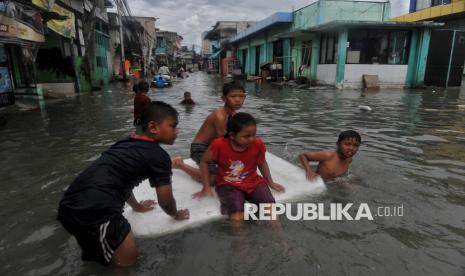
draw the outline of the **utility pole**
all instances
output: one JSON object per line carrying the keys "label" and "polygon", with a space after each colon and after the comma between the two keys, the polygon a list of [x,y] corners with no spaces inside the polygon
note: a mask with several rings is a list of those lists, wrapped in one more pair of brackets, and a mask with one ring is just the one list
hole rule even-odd
{"label": "utility pole", "polygon": [[123,81],[126,81],[127,78],[125,69],[125,59],[124,46],[123,27],[122,17],[121,12],[122,14],[122,7],[119,5],[122,5],[121,0],[115,0],[115,2],[117,6],[117,10],[119,22],[120,26],[119,25],[120,38],[120,42],[121,60],[121,64]]}
{"label": "utility pole", "polygon": [[85,71],[83,72],[86,80],[92,91],[94,80],[95,69],[96,47],[96,34],[95,30],[96,24],[96,12],[98,5],[98,0],[91,0],[92,8],[90,13],[84,12],[83,21],[83,26],[85,49],[84,57],[84,61]]}

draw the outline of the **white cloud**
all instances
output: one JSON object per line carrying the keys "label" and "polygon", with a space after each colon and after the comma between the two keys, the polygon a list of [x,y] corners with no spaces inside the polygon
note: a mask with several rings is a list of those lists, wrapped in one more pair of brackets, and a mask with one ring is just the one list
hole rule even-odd
{"label": "white cloud", "polygon": [[159,17],[156,23],[156,27],[164,30],[175,31],[184,37],[183,45],[201,44],[200,37],[202,32],[210,30],[216,21],[227,20],[242,20],[259,21],[279,11],[291,11],[293,7],[297,9],[307,5],[315,0],[257,0],[253,1],[245,0],[228,0],[224,1],[202,0],[174,0],[170,1],[130,0],[130,7],[134,16],[142,16]]}
{"label": "white cloud", "polygon": [[[202,32],[210,30],[213,25],[218,21],[225,20],[242,20],[259,21],[279,11],[290,11],[301,8],[317,0],[257,0],[253,1],[247,0],[226,0],[222,1],[210,0],[173,0],[169,1],[151,0],[132,0],[128,2],[134,16],[147,16],[159,18],[156,23],[156,27],[164,30],[175,31],[184,37],[183,45],[201,44],[200,37]],[[392,16],[402,14],[408,12],[408,0],[391,0],[391,12]]]}

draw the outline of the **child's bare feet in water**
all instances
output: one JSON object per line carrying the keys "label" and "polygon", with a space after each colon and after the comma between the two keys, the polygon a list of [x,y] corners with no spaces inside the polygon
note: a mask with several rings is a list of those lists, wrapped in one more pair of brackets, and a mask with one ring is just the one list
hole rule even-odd
{"label": "child's bare feet in water", "polygon": [[180,169],[182,165],[183,163],[184,165],[184,162],[181,156],[178,156],[172,159],[172,168],[175,169]]}

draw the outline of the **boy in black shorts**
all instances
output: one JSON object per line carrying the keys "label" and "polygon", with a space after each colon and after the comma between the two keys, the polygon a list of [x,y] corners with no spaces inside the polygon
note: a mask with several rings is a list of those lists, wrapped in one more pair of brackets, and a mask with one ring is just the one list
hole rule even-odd
{"label": "boy in black shorts", "polygon": [[126,201],[135,212],[145,212],[153,209],[155,204],[154,200],[136,201],[132,189],[142,181],[148,178],[151,186],[155,188],[160,207],[169,215],[178,220],[189,219],[189,213],[187,209],[177,210],[176,203],[172,193],[171,178],[172,174],[170,156],[159,144],[173,144],[177,136],[178,113],[174,108],[163,102],[152,102],[146,105],[141,116],[141,123],[143,131],[141,135],[133,134],[113,145],[77,177],[65,192],[58,209],[58,219],[67,231],[75,237],[82,250],[82,260],[87,261],[97,261],[104,265],[130,266],[135,264],[138,255],[134,236],[131,230],[131,226],[122,214],[124,206]]}

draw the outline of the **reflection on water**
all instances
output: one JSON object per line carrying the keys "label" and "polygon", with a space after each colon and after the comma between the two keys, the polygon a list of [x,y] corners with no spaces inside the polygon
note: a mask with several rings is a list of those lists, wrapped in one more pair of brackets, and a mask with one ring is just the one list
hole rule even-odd
{"label": "reflection on water", "polygon": [[[458,90],[385,90],[374,92],[294,89],[263,84],[246,83],[248,95],[243,110],[256,116],[259,121],[258,131],[271,152],[297,165],[300,152],[334,148],[338,133],[349,128],[362,133],[363,143],[352,164],[350,177],[345,179],[351,190],[331,189],[321,195],[301,200],[307,202],[368,204],[372,207],[404,205],[404,217],[376,217],[374,221],[303,221],[295,222],[283,220],[283,227],[290,249],[286,256],[272,242],[272,230],[266,223],[256,222],[244,224],[245,239],[240,239],[232,233],[228,222],[220,221],[164,237],[138,239],[141,255],[138,266],[128,270],[116,270],[80,262],[78,246],[55,220],[57,205],[63,191],[78,173],[114,142],[132,131],[132,106],[133,94],[130,86],[115,84],[104,91],[55,102],[46,102],[40,109],[8,114],[8,124],[0,128],[0,169],[3,192],[0,196],[0,216],[2,220],[0,244],[0,271],[2,275],[102,275],[128,274],[149,275],[221,274],[324,275],[349,274],[373,275],[400,274],[459,275],[465,271],[465,233],[464,229],[465,183],[465,96]],[[187,156],[192,138],[202,121],[213,108],[221,105],[221,80],[211,75],[196,73],[167,89],[150,92],[149,97],[173,104],[180,113],[179,137],[175,145],[165,147],[170,154]],[[185,91],[191,91],[196,105],[188,108],[179,104]],[[372,112],[358,110],[359,105],[371,106]]]}

